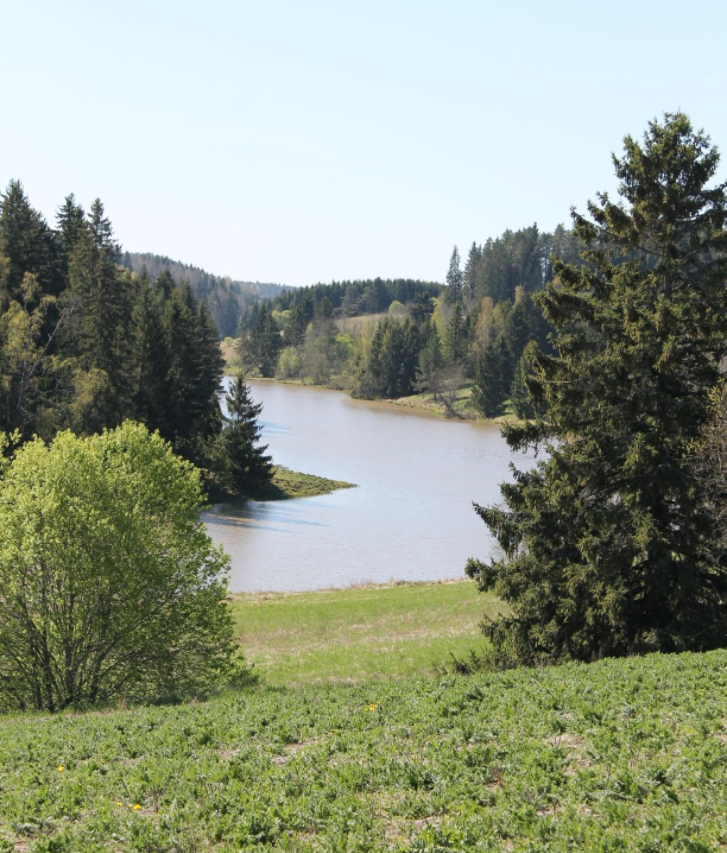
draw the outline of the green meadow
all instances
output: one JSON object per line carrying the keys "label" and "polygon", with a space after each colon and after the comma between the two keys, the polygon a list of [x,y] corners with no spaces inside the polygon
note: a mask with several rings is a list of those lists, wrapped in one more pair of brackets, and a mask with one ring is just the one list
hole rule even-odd
{"label": "green meadow", "polygon": [[501,605],[495,600],[479,594],[473,581],[461,581],[449,583],[396,584],[307,593],[271,593],[234,596],[232,605],[236,629],[247,657],[262,674],[267,684],[276,686],[341,682],[354,683],[433,674],[435,668],[451,660],[451,656],[466,657],[470,650],[481,651],[484,643],[478,627],[484,613],[495,615]]}

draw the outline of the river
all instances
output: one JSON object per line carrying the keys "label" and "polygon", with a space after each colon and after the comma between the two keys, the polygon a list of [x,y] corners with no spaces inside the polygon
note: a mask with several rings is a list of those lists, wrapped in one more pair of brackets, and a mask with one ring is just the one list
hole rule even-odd
{"label": "river", "polygon": [[344,393],[315,388],[251,381],[252,396],[262,404],[263,438],[276,462],[291,469],[357,484],[357,488],[341,490],[328,495],[286,501],[219,504],[203,515],[212,540],[223,545],[233,560],[229,586],[233,592],[296,591],[338,587],[371,582],[441,580],[461,577],[468,557],[486,558],[494,553],[496,544],[472,507],[472,501],[485,505],[499,501],[499,482],[511,478],[510,460],[523,470],[533,464],[531,455],[512,454],[496,426],[454,421],[387,403],[353,400]]}

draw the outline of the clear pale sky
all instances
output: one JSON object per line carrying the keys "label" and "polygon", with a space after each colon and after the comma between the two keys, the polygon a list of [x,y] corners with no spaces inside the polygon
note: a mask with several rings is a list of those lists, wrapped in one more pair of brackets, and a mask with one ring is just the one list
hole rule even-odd
{"label": "clear pale sky", "polygon": [[160,253],[235,278],[297,285],[336,279],[404,276],[443,281],[453,243],[465,256],[470,243],[536,222],[548,231],[599,190],[615,188],[610,157],[627,133],[640,136],[650,119],[681,108],[727,153],[727,2],[557,2],[377,2],[287,2],[283,0],[175,2],[45,2],[0,0],[2,123],[0,138],[0,186],[15,178],[22,180],[32,203],[51,221],[64,196],[72,191],[85,206],[100,196],[125,249]]}

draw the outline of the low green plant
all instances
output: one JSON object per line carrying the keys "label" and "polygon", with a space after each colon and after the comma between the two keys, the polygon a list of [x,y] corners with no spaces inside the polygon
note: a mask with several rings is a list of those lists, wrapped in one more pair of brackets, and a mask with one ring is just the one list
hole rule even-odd
{"label": "low green plant", "polygon": [[375,853],[379,851],[487,851],[580,853],[584,851],[698,853],[722,850],[727,838],[727,812],[724,807],[727,761],[727,653],[664,655],[458,677],[420,678],[388,683],[246,690],[186,706],[141,708],[98,714],[0,718],[0,851],[119,853],[282,850]]}

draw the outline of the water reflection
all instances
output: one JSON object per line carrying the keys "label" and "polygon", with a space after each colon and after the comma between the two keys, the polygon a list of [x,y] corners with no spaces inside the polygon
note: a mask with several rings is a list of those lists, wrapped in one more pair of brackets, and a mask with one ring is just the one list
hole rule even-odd
{"label": "water reflection", "polygon": [[320,522],[304,518],[304,511],[295,505],[300,501],[282,501],[266,502],[251,501],[216,505],[208,512],[203,514],[203,518],[208,525],[217,525],[274,530],[270,525],[277,522],[283,525],[277,532],[294,532],[286,526],[299,524],[319,526],[328,526]]}

